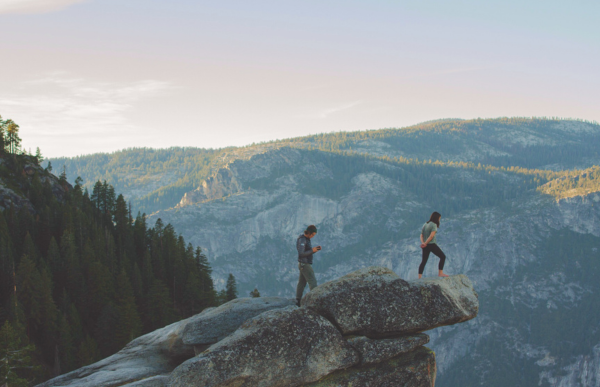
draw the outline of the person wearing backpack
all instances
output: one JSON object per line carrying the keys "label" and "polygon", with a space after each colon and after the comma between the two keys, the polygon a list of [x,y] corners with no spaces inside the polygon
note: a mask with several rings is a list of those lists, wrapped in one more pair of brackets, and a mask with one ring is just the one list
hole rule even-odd
{"label": "person wearing backpack", "polygon": [[309,225],[302,235],[297,238],[296,247],[298,254],[298,258],[299,278],[296,291],[296,295],[297,305],[300,306],[300,302],[307,282],[311,291],[317,286],[316,278],[312,267],[313,259],[313,254],[321,250],[321,246],[312,247],[311,240],[317,233],[317,228],[313,225]]}
{"label": "person wearing backpack", "polygon": [[430,252],[440,258],[439,265],[439,277],[449,277],[443,271],[446,257],[444,253],[437,244],[436,239],[436,235],[440,224],[441,214],[437,212],[433,212],[430,217],[430,220],[424,224],[420,236],[422,252],[422,261],[419,267],[418,278],[421,279],[430,254]]}

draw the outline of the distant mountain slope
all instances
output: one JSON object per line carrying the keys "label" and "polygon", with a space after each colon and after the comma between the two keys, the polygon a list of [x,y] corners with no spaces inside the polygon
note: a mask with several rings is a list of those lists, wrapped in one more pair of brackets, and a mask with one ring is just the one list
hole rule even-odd
{"label": "distant mountain slope", "polygon": [[600,128],[598,124],[569,120],[531,119],[520,118],[502,118],[486,120],[440,120],[400,129],[386,129],[367,131],[330,133],[277,141],[240,148],[228,148],[216,150],[193,148],[146,149],[142,148],[130,149],[108,154],[98,154],[69,158],[56,158],[50,160],[55,170],[61,171],[66,166],[68,181],[73,181],[80,175],[89,190],[96,180],[105,180],[132,201],[135,210],[149,213],[173,207],[179,203],[185,193],[193,191],[220,169],[238,159],[247,159],[251,156],[283,147],[341,152],[354,152],[387,157],[425,160],[462,161],[490,165],[559,170],[578,168],[583,169],[600,163]]}
{"label": "distant mountain slope", "polygon": [[[211,179],[206,191],[227,194],[152,214],[150,221],[160,218],[182,230],[184,237],[205,248],[214,268],[215,280],[222,286],[229,272],[235,275],[242,295],[257,286],[261,294],[293,296],[297,277],[295,239],[307,224],[316,223],[320,230],[313,243],[323,245],[323,251],[317,255],[314,266],[319,284],[368,265],[387,265],[403,278],[416,279],[420,255],[418,237],[421,226],[434,209],[443,214],[438,241],[449,257],[446,268],[450,273],[464,273],[474,280],[480,295],[481,311],[478,319],[462,327],[441,329],[434,335],[433,347],[439,360],[438,386],[529,386],[533,385],[590,386],[568,382],[568,378],[600,378],[596,355],[600,342],[597,332],[599,287],[594,279],[600,272],[597,262],[600,245],[600,193],[591,193],[586,196],[560,200],[537,189],[556,175],[522,170],[518,172],[486,167],[401,162],[290,148],[281,149],[228,164],[229,180]],[[436,275],[437,259],[433,258],[426,269],[426,276]],[[210,186],[224,184],[220,190]]]}
{"label": "distant mountain slope", "polygon": [[[207,168],[197,173],[193,184],[178,186],[180,198],[172,197],[169,202],[157,196],[149,223],[159,218],[177,228],[187,240],[202,247],[211,262],[216,283],[222,287],[229,273],[235,274],[241,295],[257,287],[261,294],[293,296],[297,275],[294,241],[308,223],[320,228],[314,242],[324,247],[316,256],[314,268],[320,283],[369,265],[387,266],[404,278],[415,279],[420,258],[418,236],[422,225],[434,209],[443,214],[438,241],[448,256],[446,270],[452,274],[464,273],[474,280],[480,299],[480,316],[470,323],[438,330],[431,336],[439,367],[437,386],[533,386],[589,387],[600,384],[599,288],[596,280],[600,274],[600,178],[599,173],[600,125],[585,122],[530,119],[501,119],[493,120],[443,120],[409,128],[351,133],[334,133],[217,151],[205,157]],[[437,259],[432,257],[425,275],[436,275]],[[186,164],[174,174],[191,174]],[[151,192],[152,185],[140,181],[139,186]]]}

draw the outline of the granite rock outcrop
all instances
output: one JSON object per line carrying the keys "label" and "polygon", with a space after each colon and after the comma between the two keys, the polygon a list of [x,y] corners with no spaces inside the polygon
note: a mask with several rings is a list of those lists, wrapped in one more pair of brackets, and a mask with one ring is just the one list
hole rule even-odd
{"label": "granite rock outcrop", "polygon": [[446,325],[450,325],[466,321],[476,317],[478,310],[477,294],[472,291],[472,284],[466,276],[460,275],[437,279],[424,279],[408,282],[397,276],[392,270],[381,267],[368,267],[348,274],[338,279],[325,283],[304,296],[302,305],[328,318],[344,335],[357,334],[370,337],[383,337],[416,333]]}
{"label": "granite rock outcrop", "polygon": [[236,332],[199,355],[185,362],[172,373],[169,383],[171,387],[180,387],[198,385],[207,387],[220,386],[266,386],[289,387],[298,386],[315,381],[335,371],[348,368],[359,363],[359,354],[343,338],[339,331],[324,318],[308,309],[292,306],[283,309],[266,312],[244,323]]}
{"label": "granite rock outcrop", "polygon": [[279,309],[296,304],[293,300],[279,297],[259,297],[257,298],[243,298],[235,299],[218,307],[201,314],[191,317],[182,334],[183,343],[194,347],[198,353],[206,349],[211,345],[217,343],[231,334],[237,329],[246,321],[267,311],[274,309]]}
{"label": "granite rock outcrop", "polygon": [[236,299],[217,308],[207,309],[200,314],[137,338],[116,354],[96,363],[43,383],[41,387],[62,386],[99,386],[178,387],[189,386],[222,387],[379,386],[434,387],[437,367],[434,352],[424,346],[430,337],[420,332],[440,326],[462,322],[477,317],[478,299],[470,281],[464,275],[407,282],[401,279],[390,270],[382,267],[368,267],[319,286],[304,297],[300,308],[291,300],[273,297],[260,299]]}

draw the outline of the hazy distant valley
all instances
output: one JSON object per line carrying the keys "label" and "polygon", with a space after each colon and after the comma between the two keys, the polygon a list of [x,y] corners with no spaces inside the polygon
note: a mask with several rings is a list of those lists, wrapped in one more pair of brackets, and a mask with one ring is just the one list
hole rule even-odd
{"label": "hazy distant valley", "polygon": [[[465,121],[443,120],[406,128],[353,133],[333,133],[236,148],[213,150],[182,148],[159,150],[140,149],[50,161],[55,171],[65,167],[70,181],[81,175],[88,190],[96,180],[107,180],[132,203],[133,210],[147,213],[150,226],[159,218],[172,225],[192,244],[201,246],[211,263],[216,284],[222,288],[229,272],[236,276],[241,297],[256,287],[264,295],[292,296],[297,277],[294,241],[308,223],[320,227],[314,243],[324,246],[313,265],[320,283],[369,265],[387,266],[406,279],[415,279],[420,258],[418,238],[421,226],[434,209],[443,214],[438,242],[448,256],[446,272],[467,274],[474,282],[481,304],[479,317],[468,323],[436,330],[431,339],[438,363],[438,386],[600,386],[600,309],[598,277],[600,273],[600,172],[600,125],[576,121],[513,119]],[[432,258],[425,275],[434,275],[438,261]]]}

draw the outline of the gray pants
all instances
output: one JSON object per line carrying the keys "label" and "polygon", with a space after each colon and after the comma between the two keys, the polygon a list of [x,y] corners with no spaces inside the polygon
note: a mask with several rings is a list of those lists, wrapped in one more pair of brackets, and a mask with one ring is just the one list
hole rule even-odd
{"label": "gray pants", "polygon": [[317,287],[317,283],[313,269],[311,264],[299,263],[298,268],[299,266],[299,278],[296,293],[296,297],[299,301],[301,299],[306,285],[308,282],[310,290],[311,290]]}

